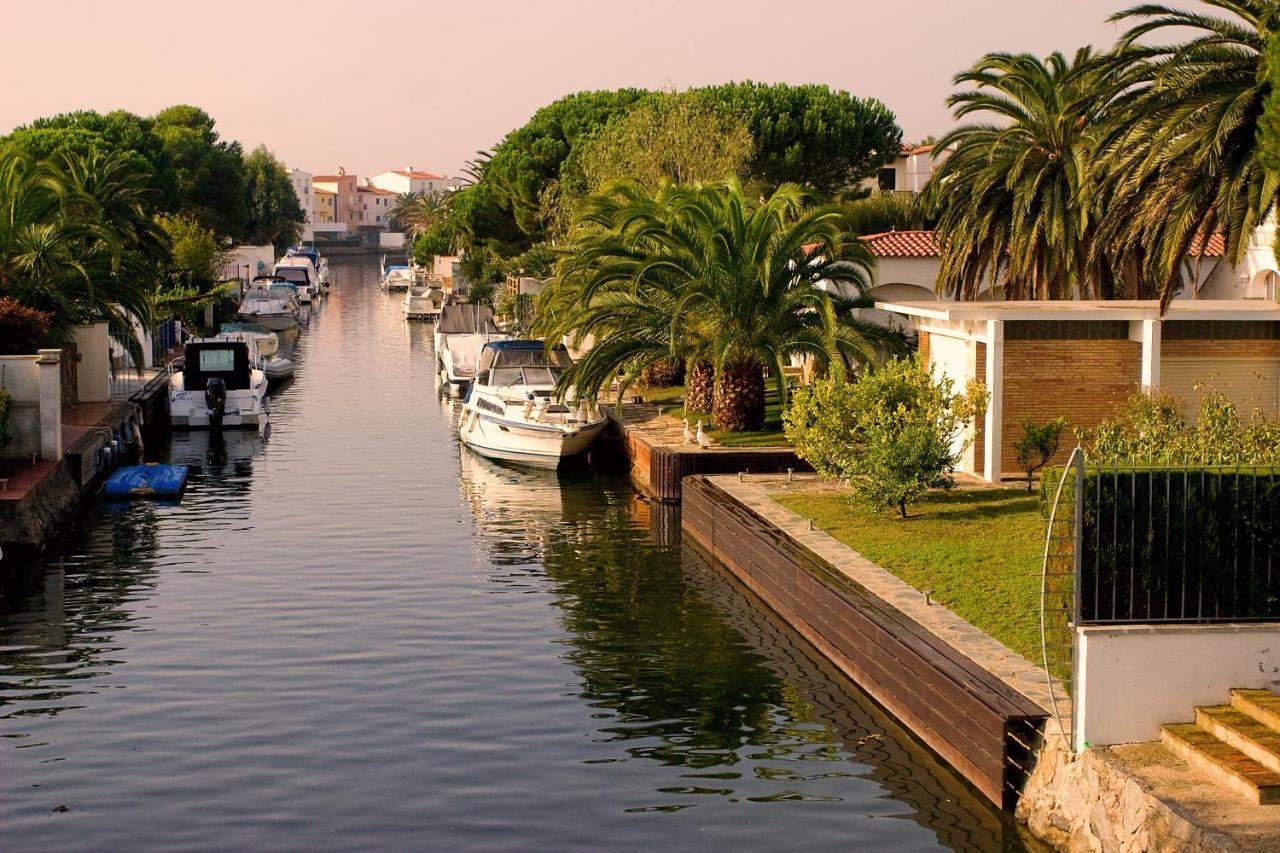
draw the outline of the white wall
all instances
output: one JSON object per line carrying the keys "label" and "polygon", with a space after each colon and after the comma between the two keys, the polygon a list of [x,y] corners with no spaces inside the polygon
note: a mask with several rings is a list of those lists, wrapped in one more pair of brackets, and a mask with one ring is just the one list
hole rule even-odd
{"label": "white wall", "polygon": [[222,271],[223,280],[239,277],[243,280],[250,280],[257,275],[269,274],[276,258],[273,245],[254,246],[240,245],[231,250]]}
{"label": "white wall", "polygon": [[1096,746],[1119,743],[1158,740],[1161,724],[1194,721],[1194,707],[1229,703],[1231,688],[1280,689],[1280,625],[1210,625],[1084,627],[1077,629],[1078,653],[1074,741],[1077,752],[1087,743]]}
{"label": "white wall", "polygon": [[61,395],[60,350],[48,349],[33,355],[0,356],[0,386],[9,392],[11,404],[10,429],[12,440],[0,453],[10,457],[28,457],[34,453],[47,461],[59,461],[62,455],[61,432]]}
{"label": "white wall", "polygon": [[[976,343],[962,338],[948,337],[933,331],[929,336],[929,368],[935,376],[949,378],[953,385],[953,392],[961,392],[969,381],[975,378],[976,352]],[[953,453],[965,448],[960,463],[960,469],[969,473],[981,473],[974,470],[974,456],[971,439],[975,433],[972,424],[958,431],[952,442]]]}

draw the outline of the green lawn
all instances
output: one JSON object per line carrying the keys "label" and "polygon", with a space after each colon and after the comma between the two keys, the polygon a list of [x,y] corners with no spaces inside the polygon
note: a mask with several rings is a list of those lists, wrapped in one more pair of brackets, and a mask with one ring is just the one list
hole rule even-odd
{"label": "green lawn", "polygon": [[929,493],[911,508],[912,517],[901,521],[893,513],[877,514],[845,495],[815,494],[773,495],[779,503],[810,519],[820,528],[919,590],[932,589],[934,599],[1036,664],[1042,660],[1038,622],[1041,566],[1045,531],[1037,497],[1021,489],[969,489]]}
{"label": "green lawn", "polygon": [[[735,432],[716,429],[708,413],[687,412],[690,423],[695,424],[701,418],[704,423],[704,429],[714,441],[725,447],[768,447],[789,446],[782,427],[782,409],[775,389],[769,386],[766,390],[766,409],[764,430],[755,432]],[[684,386],[665,388],[637,388],[635,393],[642,395],[647,402],[664,404],[677,402],[684,396]],[[674,417],[683,419],[686,415],[685,409],[678,405],[665,411]]]}

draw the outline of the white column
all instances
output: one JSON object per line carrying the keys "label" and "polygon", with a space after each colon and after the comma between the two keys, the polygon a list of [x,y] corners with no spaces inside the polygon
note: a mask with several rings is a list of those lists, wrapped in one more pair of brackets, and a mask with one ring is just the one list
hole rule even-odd
{"label": "white column", "polygon": [[1137,334],[1142,346],[1141,365],[1141,386],[1144,392],[1156,391],[1160,385],[1160,376],[1162,328],[1162,321],[1158,319],[1143,319]]}
{"label": "white column", "polygon": [[61,390],[60,349],[39,349],[37,359],[39,390],[40,443],[40,455],[43,460],[55,462],[60,461],[62,457]]}
{"label": "white column", "polygon": [[984,443],[984,480],[995,483],[1001,479],[1002,429],[1004,330],[1002,320],[987,320],[986,324],[985,379],[989,394],[989,401],[985,416]]}

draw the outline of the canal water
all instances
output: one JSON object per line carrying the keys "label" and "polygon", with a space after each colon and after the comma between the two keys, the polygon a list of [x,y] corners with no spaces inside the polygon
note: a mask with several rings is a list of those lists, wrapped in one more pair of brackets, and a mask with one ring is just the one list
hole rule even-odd
{"label": "canal water", "polygon": [[1023,835],[725,574],[680,541],[677,513],[639,500],[623,477],[592,472],[529,472],[497,466],[461,450],[452,429],[457,410],[437,392],[430,327],[402,321],[398,301],[376,288],[376,263],[334,262],[335,289],[292,347],[299,375],[273,398],[271,427],[266,435],[178,436],[152,454],[197,466],[182,504],[101,505],[40,565],[6,568],[0,593],[0,837],[10,850],[832,850],[1023,849]]}

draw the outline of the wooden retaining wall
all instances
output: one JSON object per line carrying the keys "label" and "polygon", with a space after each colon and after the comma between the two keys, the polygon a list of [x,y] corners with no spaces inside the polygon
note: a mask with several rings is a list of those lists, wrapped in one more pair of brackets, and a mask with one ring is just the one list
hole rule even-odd
{"label": "wooden retaining wall", "polygon": [[1012,809],[1028,772],[1028,757],[1046,718],[1046,712],[995,676],[861,586],[705,478],[696,475],[683,482],[682,531],[722,563],[882,705],[953,766],[993,802]]}

